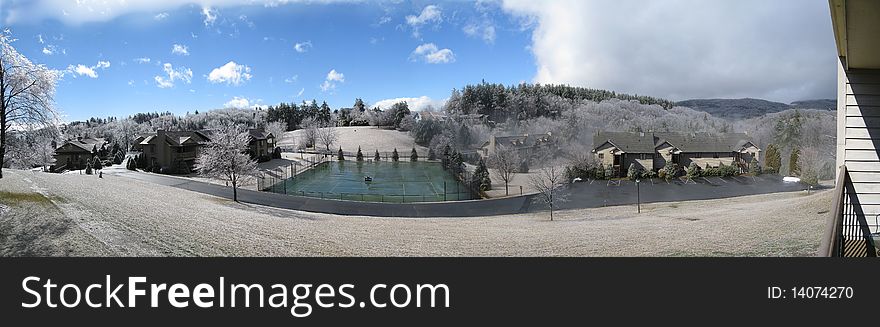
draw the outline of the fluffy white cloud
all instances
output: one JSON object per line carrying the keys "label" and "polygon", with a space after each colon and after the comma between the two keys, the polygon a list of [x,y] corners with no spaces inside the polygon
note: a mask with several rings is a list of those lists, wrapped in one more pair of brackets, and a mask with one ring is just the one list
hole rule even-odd
{"label": "fluffy white cloud", "polygon": [[165,19],[170,15],[166,12],[161,12],[163,13],[156,14],[154,17],[155,20],[163,20]]}
{"label": "fluffy white cloud", "polygon": [[327,75],[324,82],[320,86],[321,90],[326,92],[331,91],[335,89],[338,83],[344,82],[344,74],[338,72],[333,68]]}
{"label": "fluffy white cloud", "polygon": [[447,100],[433,100],[432,98],[425,96],[419,97],[407,97],[388,99],[381,100],[374,103],[371,107],[378,107],[384,110],[390,107],[397,103],[406,101],[410,110],[420,111],[430,107],[431,108],[438,109],[442,108],[446,101]]}
{"label": "fluffy white cloud", "polygon": [[532,23],[532,43],[530,47],[536,62],[535,82],[568,84],[664,97],[674,99],[726,97],[758,97],[787,102],[801,99],[834,97],[836,77],[836,55],[827,3],[820,1],[809,2],[792,0],[772,1],[751,0],[729,1],[682,0],[678,1],[590,1],[568,0],[549,1],[505,0],[502,5],[504,10]]}
{"label": "fluffy white cloud", "polygon": [[180,55],[187,56],[189,55],[188,48],[186,45],[174,44],[172,48],[172,54],[176,54]]}
{"label": "fluffy white cloud", "polygon": [[246,109],[251,107],[250,102],[247,98],[235,96],[235,97],[224,104],[224,108]]}
{"label": "fluffy white cloud", "polygon": [[97,78],[98,76],[97,70],[99,69],[103,70],[109,68],[111,64],[109,61],[97,61],[96,65],[90,66],[86,66],[82,64],[73,65],[69,65],[65,71],[65,73],[69,73],[75,78],[78,76],[86,76],[92,78]]}
{"label": "fluffy white cloud", "polygon": [[422,26],[430,23],[434,23],[438,24],[442,22],[442,11],[438,6],[434,5],[429,5],[424,8],[418,16],[414,15],[409,15],[405,17],[407,24],[412,28],[414,37],[420,37],[420,29]]}
{"label": "fluffy white cloud", "polygon": [[193,74],[189,68],[183,67],[174,68],[172,64],[168,63],[163,63],[163,70],[166,76],[161,76],[157,75],[154,78],[159,88],[168,88],[173,87],[175,81],[182,81],[190,85]]}
{"label": "fluffy white cloud", "polygon": [[75,66],[72,65],[68,66],[67,71],[76,74],[74,77],[77,75],[83,76],[87,76],[91,78],[97,78],[98,76],[97,72],[93,68],[80,64],[78,64]]}
{"label": "fluffy white cloud", "polygon": [[433,43],[421,44],[411,53],[410,58],[412,60],[422,60],[428,63],[435,64],[451,63],[455,61],[455,56],[452,50],[444,48],[445,49],[440,49]]}
{"label": "fluffy white cloud", "polygon": [[311,41],[306,41],[301,43],[296,43],[294,47],[295,51],[302,53],[306,52],[313,47]]}
{"label": "fluffy white cloud", "polygon": [[238,64],[233,61],[231,61],[226,64],[211,71],[206,79],[212,83],[226,83],[229,85],[239,86],[242,82],[249,80],[252,76],[250,73],[250,67]]}
{"label": "fluffy white cloud", "polygon": [[42,53],[46,55],[50,55],[54,54],[54,47],[52,46],[46,46],[48,47],[43,47],[42,52]]}

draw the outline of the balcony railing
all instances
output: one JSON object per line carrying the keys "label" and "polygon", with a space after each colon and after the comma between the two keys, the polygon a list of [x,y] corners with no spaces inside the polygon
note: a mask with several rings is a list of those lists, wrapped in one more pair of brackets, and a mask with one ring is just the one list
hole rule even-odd
{"label": "balcony railing", "polygon": [[818,255],[826,257],[876,257],[878,253],[874,238],[876,234],[872,234],[870,226],[867,222],[866,215],[860,203],[852,181],[845,165],[839,170],[830,216],[823,236]]}

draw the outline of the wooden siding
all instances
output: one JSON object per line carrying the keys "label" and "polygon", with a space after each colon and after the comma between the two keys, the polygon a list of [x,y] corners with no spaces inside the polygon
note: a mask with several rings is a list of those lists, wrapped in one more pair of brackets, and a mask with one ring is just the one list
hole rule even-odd
{"label": "wooden siding", "polygon": [[844,70],[841,66],[841,71],[839,75],[838,96],[838,113],[838,140],[844,141],[838,155],[843,154],[842,163],[847,165],[853,184],[854,192],[863,211],[870,217],[880,213],[880,157],[877,150],[880,146],[880,70]]}

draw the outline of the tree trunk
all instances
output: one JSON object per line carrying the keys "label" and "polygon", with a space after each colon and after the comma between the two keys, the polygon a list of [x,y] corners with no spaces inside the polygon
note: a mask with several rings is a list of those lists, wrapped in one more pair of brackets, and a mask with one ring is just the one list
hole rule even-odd
{"label": "tree trunk", "polygon": [[505,195],[508,196],[509,196],[509,190],[508,183],[509,182],[505,181]]}
{"label": "tree trunk", "polygon": [[233,198],[234,202],[238,202],[237,199],[237,181],[233,180],[232,184],[233,188]]}
{"label": "tree trunk", "polygon": [[553,205],[551,201],[550,206],[550,221],[553,221]]}
{"label": "tree trunk", "polygon": [[[6,146],[6,123],[7,125],[6,116],[6,111],[5,104],[0,104],[0,105],[4,106],[0,110],[0,179],[4,178],[3,177],[3,173],[2,171],[5,158]],[[4,102],[1,98],[0,102]]]}

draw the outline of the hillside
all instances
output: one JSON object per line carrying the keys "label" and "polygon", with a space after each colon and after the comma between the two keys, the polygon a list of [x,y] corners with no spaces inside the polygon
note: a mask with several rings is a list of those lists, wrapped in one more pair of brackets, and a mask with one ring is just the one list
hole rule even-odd
{"label": "hillside", "polygon": [[694,99],[676,102],[676,105],[691,108],[698,111],[706,112],[716,117],[728,119],[745,119],[758,117],[766,114],[779,112],[790,109],[818,109],[833,110],[836,106],[836,100],[832,99],[823,99],[798,101],[788,104],[759,99],[747,98],[741,99]]}

